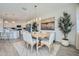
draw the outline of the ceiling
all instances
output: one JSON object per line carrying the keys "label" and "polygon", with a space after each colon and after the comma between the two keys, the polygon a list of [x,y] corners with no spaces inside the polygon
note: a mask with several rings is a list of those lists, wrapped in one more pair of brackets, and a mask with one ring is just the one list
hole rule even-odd
{"label": "ceiling", "polygon": [[[35,4],[36,3],[0,3],[0,17],[4,18],[2,17],[6,18],[4,19],[11,21],[9,20],[23,21],[24,20],[25,21],[33,19],[36,17],[41,17],[51,13],[51,12],[56,10],[57,8],[67,6],[69,6],[69,4],[58,4],[54,3],[56,4],[52,3],[48,4],[50,3],[45,4],[47,3],[41,3],[43,4],[39,3]],[[33,7],[36,5],[37,5],[37,8]],[[64,5],[65,6],[63,6],[63,5]]]}

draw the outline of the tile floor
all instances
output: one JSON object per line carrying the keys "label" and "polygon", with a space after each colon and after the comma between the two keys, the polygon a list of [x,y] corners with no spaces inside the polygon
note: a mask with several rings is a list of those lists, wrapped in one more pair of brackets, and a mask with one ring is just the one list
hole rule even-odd
{"label": "tile floor", "polygon": [[79,56],[79,51],[74,48],[70,46],[69,47],[65,47],[58,43],[54,43],[53,46],[52,50],[51,48],[51,53],[48,52],[48,48],[45,46],[39,49],[39,53],[37,55],[36,50],[34,47],[33,52],[30,51],[30,45],[29,48],[27,48],[23,40],[17,40],[19,39],[16,40],[0,40],[0,56]]}

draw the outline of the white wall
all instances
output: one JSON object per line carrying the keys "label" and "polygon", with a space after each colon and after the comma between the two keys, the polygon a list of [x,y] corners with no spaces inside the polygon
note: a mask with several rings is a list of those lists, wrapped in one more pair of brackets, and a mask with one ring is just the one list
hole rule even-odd
{"label": "white wall", "polygon": [[79,7],[77,6],[76,12],[77,24],[77,28],[76,39],[76,48],[79,49]]}
{"label": "white wall", "polygon": [[77,22],[77,32],[79,32],[79,8],[78,6],[76,10]]}

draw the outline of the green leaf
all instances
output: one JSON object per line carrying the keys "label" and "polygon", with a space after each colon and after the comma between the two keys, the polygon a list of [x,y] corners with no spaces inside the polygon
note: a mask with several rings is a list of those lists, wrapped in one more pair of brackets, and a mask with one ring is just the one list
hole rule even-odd
{"label": "green leaf", "polygon": [[61,17],[59,18],[59,22],[58,22],[60,30],[64,33],[62,34],[68,34],[71,30],[73,25],[71,21],[71,18],[69,14],[65,12],[63,12],[63,17]]}

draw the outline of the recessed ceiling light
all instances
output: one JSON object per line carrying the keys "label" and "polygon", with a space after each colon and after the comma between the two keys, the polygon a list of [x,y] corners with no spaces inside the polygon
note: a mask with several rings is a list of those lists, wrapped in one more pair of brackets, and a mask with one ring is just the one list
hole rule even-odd
{"label": "recessed ceiling light", "polygon": [[15,21],[12,21],[12,23],[15,23]]}
{"label": "recessed ceiling light", "polygon": [[1,20],[0,23],[2,23]]}
{"label": "recessed ceiling light", "polygon": [[5,21],[5,23],[8,23],[8,21]]}

